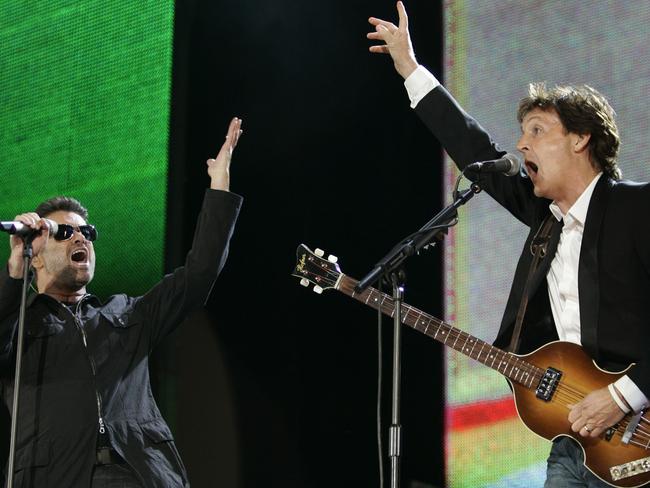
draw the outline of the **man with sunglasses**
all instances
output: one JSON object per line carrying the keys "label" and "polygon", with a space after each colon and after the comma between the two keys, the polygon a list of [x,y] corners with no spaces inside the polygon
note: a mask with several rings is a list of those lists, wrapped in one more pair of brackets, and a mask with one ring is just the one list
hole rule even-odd
{"label": "man with sunglasses", "polygon": [[[241,134],[241,120],[235,117],[230,124],[225,142],[216,158],[207,160],[210,188],[206,192],[192,246],[184,265],[165,277],[143,296],[113,295],[103,302],[85,290],[93,277],[95,266],[94,242],[99,234],[88,222],[87,210],[74,198],[58,197],[42,202],[35,211],[19,215],[14,218],[34,230],[32,270],[37,293],[30,296],[27,304],[25,341],[21,383],[14,476],[14,487],[188,487],[187,475],[170,432],[153,398],[149,381],[148,358],[150,351],[194,309],[204,304],[225,261],[229,242],[242,201],[241,197],[229,192],[229,168],[232,154]],[[23,272],[23,240],[12,235],[10,257],[6,268],[0,271],[0,382],[1,388],[0,429],[8,430],[13,393],[16,333]],[[58,229],[51,237],[48,222],[56,222]]]}

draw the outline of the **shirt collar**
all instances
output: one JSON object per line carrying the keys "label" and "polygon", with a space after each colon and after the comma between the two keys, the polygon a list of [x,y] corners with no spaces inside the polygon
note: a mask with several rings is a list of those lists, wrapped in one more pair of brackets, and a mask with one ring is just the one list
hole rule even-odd
{"label": "shirt collar", "polygon": [[565,224],[568,216],[570,217],[578,223],[584,226],[591,197],[598,181],[602,175],[602,172],[598,173],[565,215],[562,212],[557,204],[553,201],[549,206],[550,211],[558,221],[565,219]]}
{"label": "shirt collar", "polygon": [[[32,293],[27,299],[26,306],[27,308],[31,307],[36,300],[41,301],[48,305],[51,309],[55,310],[60,306],[60,302],[46,294]],[[90,294],[86,294],[82,300],[87,303],[91,303],[96,306],[101,306],[102,304],[101,300],[97,297]]]}

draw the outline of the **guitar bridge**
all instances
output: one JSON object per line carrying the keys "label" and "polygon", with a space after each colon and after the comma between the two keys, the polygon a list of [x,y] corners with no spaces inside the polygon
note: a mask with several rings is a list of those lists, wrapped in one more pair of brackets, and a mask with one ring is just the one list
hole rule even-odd
{"label": "guitar bridge", "polygon": [[549,366],[544,374],[536,389],[536,397],[544,401],[549,402],[552,398],[562,376],[562,372]]}
{"label": "guitar bridge", "polygon": [[610,468],[610,472],[612,480],[616,481],[649,472],[650,470],[650,457],[646,457],[638,460],[615,466]]}

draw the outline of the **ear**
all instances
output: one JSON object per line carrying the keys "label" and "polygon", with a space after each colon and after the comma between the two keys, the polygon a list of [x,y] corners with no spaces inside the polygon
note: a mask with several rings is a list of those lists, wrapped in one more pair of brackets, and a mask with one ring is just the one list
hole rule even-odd
{"label": "ear", "polygon": [[39,254],[32,258],[31,264],[32,266],[36,271],[37,272],[44,267],[43,257]]}
{"label": "ear", "polygon": [[591,136],[588,132],[587,134],[573,134],[573,148],[576,153],[580,153],[586,150],[588,146]]}

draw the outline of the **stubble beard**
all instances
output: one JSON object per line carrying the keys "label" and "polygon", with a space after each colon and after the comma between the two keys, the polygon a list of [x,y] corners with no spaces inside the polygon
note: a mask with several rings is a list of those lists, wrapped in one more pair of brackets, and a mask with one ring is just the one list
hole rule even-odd
{"label": "stubble beard", "polygon": [[81,271],[70,266],[66,266],[60,272],[55,281],[57,288],[74,292],[78,291],[86,287],[93,277],[94,269],[90,269]]}

